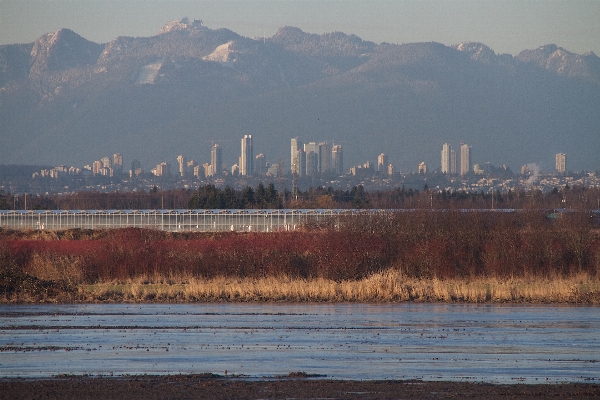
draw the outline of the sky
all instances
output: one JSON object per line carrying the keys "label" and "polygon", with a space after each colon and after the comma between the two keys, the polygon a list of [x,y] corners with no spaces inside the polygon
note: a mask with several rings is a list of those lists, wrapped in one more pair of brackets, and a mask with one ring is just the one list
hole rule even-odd
{"label": "sky", "polygon": [[580,55],[590,50],[600,56],[600,0],[0,0],[0,44],[29,43],[46,33],[68,28],[89,40],[104,44],[119,36],[153,36],[168,22],[186,17],[203,20],[210,29],[227,28],[243,36],[254,37],[273,36],[281,26],[295,26],[306,32],[319,34],[336,31],[352,34],[373,42],[404,43],[433,41],[449,45],[469,41],[485,43],[496,52],[517,55],[520,51],[552,43]]}

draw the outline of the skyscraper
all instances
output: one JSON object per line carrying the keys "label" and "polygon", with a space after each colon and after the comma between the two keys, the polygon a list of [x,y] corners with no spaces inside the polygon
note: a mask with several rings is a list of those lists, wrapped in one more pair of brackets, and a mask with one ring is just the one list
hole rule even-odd
{"label": "skyscraper", "polygon": [[387,169],[388,162],[387,157],[384,153],[382,153],[378,156],[378,160],[377,171],[380,172],[385,172]]}
{"label": "skyscraper", "polygon": [[306,155],[303,149],[299,148],[297,152],[297,176],[300,177],[304,177],[306,174]]}
{"label": "skyscraper", "polygon": [[304,145],[304,149],[306,166],[306,175],[313,177],[319,172],[318,165],[318,145],[314,142],[310,142]]}
{"label": "skyscraper", "polygon": [[461,176],[465,175],[469,173],[471,169],[471,147],[464,143],[461,143],[460,150],[460,174]]}
{"label": "skyscraper", "polygon": [[565,173],[567,169],[566,162],[566,154],[562,153],[558,153],[557,155],[556,153],[556,167],[557,173]]}
{"label": "skyscraper", "polygon": [[304,152],[308,154],[310,151],[317,153],[317,146],[316,142],[310,142],[304,144]]}
{"label": "skyscraper", "polygon": [[97,160],[93,162],[93,168],[92,170],[94,175],[97,175],[101,173],[101,169],[104,167],[102,161],[99,161]]}
{"label": "skyscraper", "polygon": [[132,161],[131,165],[130,176],[137,176],[141,174],[142,173],[141,164],[139,160],[136,159]]}
{"label": "skyscraper", "polygon": [[194,169],[198,164],[197,162],[193,160],[189,160],[187,163],[187,168],[188,174],[191,171],[193,174]]}
{"label": "skyscraper", "polygon": [[113,156],[113,169],[116,174],[121,174],[123,171],[123,164],[122,155],[119,153],[115,153]]}
{"label": "skyscraper", "polygon": [[222,173],[222,149],[218,143],[213,143],[211,151],[211,168],[212,176],[220,176]]}
{"label": "skyscraper", "polygon": [[293,138],[292,140],[291,138],[291,158],[290,165],[292,174],[300,174],[299,167],[298,154],[299,156],[298,150],[302,148],[302,144],[297,138]]}
{"label": "skyscraper", "polygon": [[318,155],[315,151],[310,151],[306,153],[306,175],[311,177],[315,177],[318,173]]}
{"label": "skyscraper", "polygon": [[332,172],[337,175],[341,175],[344,173],[343,166],[343,155],[342,146],[340,145],[334,145],[332,150],[331,165]]}
{"label": "skyscraper", "polygon": [[178,170],[181,177],[185,177],[186,173],[186,169],[187,165],[185,158],[183,155],[179,155],[177,158],[177,159],[179,166]]}
{"label": "skyscraper", "polygon": [[265,174],[267,171],[267,164],[266,159],[263,153],[259,153],[255,158],[255,173],[259,175]]}
{"label": "skyscraper", "polygon": [[205,163],[202,165],[203,177],[207,177],[212,176],[212,171],[210,163]]}
{"label": "skyscraper", "polygon": [[331,154],[329,148],[329,144],[325,142],[320,142],[318,145],[318,172],[322,174],[330,172],[330,158]]}
{"label": "skyscraper", "polygon": [[441,152],[441,173],[451,174],[451,147],[449,143],[444,143]]}
{"label": "skyscraper", "polygon": [[254,160],[252,142],[252,135],[244,135],[241,141],[241,152],[239,169],[240,175],[246,176],[247,175],[252,175],[254,168],[253,169]]}
{"label": "skyscraper", "polygon": [[110,157],[103,157],[101,160],[102,164],[104,168],[108,168],[111,169],[112,167],[112,161]]}
{"label": "skyscraper", "polygon": [[457,173],[457,163],[456,152],[455,150],[451,148],[450,153],[450,173],[454,175],[455,174]]}
{"label": "skyscraper", "polygon": [[171,174],[170,168],[170,164],[166,163],[167,162],[163,162],[159,164],[153,169],[150,171],[156,176],[170,176]]}

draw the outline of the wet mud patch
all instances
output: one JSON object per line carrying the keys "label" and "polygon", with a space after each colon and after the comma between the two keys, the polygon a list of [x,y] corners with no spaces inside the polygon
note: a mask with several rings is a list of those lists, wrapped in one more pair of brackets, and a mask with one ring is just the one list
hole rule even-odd
{"label": "wet mud patch", "polygon": [[523,384],[501,385],[474,383],[452,382],[404,381],[356,381],[321,379],[268,379],[252,380],[208,374],[194,375],[154,376],[134,376],[119,378],[79,376],[67,376],[51,379],[22,379],[0,380],[0,399],[50,398],[73,399],[112,399],[117,398],[140,399],[178,398],[217,399],[241,398],[248,399],[283,398],[305,399],[312,398],[343,399],[367,399],[390,398],[417,399],[482,398],[491,400],[502,399],[533,399],[554,397],[584,399],[600,398],[600,385],[579,383],[575,384],[527,385]]}

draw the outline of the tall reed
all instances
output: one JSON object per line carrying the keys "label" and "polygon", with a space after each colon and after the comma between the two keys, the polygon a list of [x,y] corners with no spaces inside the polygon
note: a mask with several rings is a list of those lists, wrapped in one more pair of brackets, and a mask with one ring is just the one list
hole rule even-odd
{"label": "tall reed", "polygon": [[130,282],[108,283],[81,286],[78,295],[79,301],[120,301],[143,302],[161,301],[184,302],[261,302],[401,302],[405,301],[424,302],[457,302],[480,303],[484,302],[501,303],[510,302],[529,303],[600,303],[600,282],[583,275],[575,277],[533,281],[517,279],[512,280],[480,279],[467,282],[462,280],[416,279],[407,277],[397,270],[386,270],[362,279],[338,281],[320,278],[306,280],[282,276],[257,279],[220,277],[204,280],[190,277],[179,282],[165,283]]}

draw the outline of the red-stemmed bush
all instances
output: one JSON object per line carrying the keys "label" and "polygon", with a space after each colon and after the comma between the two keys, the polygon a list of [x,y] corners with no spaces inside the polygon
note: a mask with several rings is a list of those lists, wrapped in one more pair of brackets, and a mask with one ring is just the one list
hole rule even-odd
{"label": "red-stemmed bush", "polygon": [[195,233],[175,233],[133,228],[111,230],[98,234],[57,235],[63,239],[46,240],[0,234],[0,269],[16,268],[26,273],[34,273],[46,265],[59,265],[63,269],[66,262],[75,264],[82,284],[104,281],[123,281],[139,278],[158,278],[171,279],[229,277],[251,277],[284,276],[307,279],[320,277],[334,280],[359,279],[389,268],[399,269],[409,277],[446,279],[487,277],[492,278],[567,276],[582,273],[597,277],[600,270],[600,230],[585,213],[568,213],[552,220],[540,211],[510,213],[443,211],[417,211],[338,218],[301,231],[261,233],[257,232]]}

